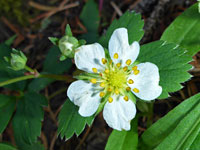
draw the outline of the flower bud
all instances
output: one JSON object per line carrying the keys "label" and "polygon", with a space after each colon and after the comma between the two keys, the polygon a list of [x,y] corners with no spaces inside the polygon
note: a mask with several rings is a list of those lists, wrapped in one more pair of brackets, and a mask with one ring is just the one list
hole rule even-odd
{"label": "flower bud", "polygon": [[14,70],[17,71],[21,70],[25,68],[27,61],[27,57],[23,54],[24,53],[15,49],[14,48],[11,54],[11,58],[5,57],[5,60],[10,63],[10,67]]}
{"label": "flower bud", "polygon": [[74,57],[75,49],[79,46],[79,42],[76,38],[72,36],[67,36],[67,35],[63,37],[59,40],[59,41],[58,45],[63,56],[67,57],[72,58]]}

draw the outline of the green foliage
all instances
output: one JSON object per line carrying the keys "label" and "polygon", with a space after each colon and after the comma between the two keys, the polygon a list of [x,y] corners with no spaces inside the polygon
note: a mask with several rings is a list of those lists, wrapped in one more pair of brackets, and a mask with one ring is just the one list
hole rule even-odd
{"label": "green foliage", "polygon": [[40,136],[41,128],[42,123],[41,122],[43,119],[44,113],[42,107],[47,105],[47,101],[44,96],[41,95],[33,92],[28,91],[30,92],[25,93],[25,94],[19,101],[17,105],[17,110],[15,115],[13,119],[13,127],[15,139],[18,146],[25,145],[30,145],[36,142],[38,136]]}
{"label": "green foliage", "polygon": [[89,117],[82,117],[78,112],[78,107],[73,104],[70,100],[66,100],[59,115],[59,121],[58,134],[60,134],[61,138],[63,138],[68,139],[72,137],[74,133],[78,136],[81,134],[84,129],[86,124],[91,125],[93,121],[94,117],[93,116]]}
{"label": "green foliage", "polygon": [[80,18],[82,21],[84,25],[87,29],[87,33],[80,37],[84,39],[89,43],[93,43],[97,41],[99,36],[98,33],[98,29],[100,21],[99,13],[97,4],[96,4],[94,0],[89,0],[84,6],[80,16]]}
{"label": "green foliage", "polygon": [[165,31],[162,36],[161,39],[170,43],[175,43],[188,50],[188,55],[192,56],[198,52],[199,50],[200,52],[200,29],[199,31],[200,23],[200,13],[198,13],[198,5],[197,3],[195,4],[189,8],[178,17],[170,25]]}
{"label": "green foliage", "polygon": [[137,125],[138,127],[137,123],[137,119],[136,117],[133,121],[132,119],[131,126],[131,130],[129,131],[121,131],[113,130],[108,140],[105,150],[137,150],[138,140]]}
{"label": "green foliage", "polygon": [[198,94],[186,100],[179,105],[165,116],[152,125],[151,127],[144,132],[141,138],[141,142],[140,145],[142,150],[153,150],[151,149],[160,150],[181,150],[192,149],[196,150],[198,149],[193,149],[198,145],[199,147],[200,124],[200,94]]}
{"label": "green foliage", "polygon": [[[49,51],[44,62],[43,68],[43,72],[55,74],[61,74],[68,71],[71,68],[72,64],[71,60],[69,59],[66,60],[61,62],[62,61],[59,61],[60,52],[58,47],[57,46],[53,46]],[[35,91],[37,92],[41,90],[46,87],[46,86],[54,81],[53,79],[41,78],[37,79],[34,79],[29,85],[29,90]]]}
{"label": "green foliage", "polygon": [[186,51],[178,47],[177,48],[175,44],[167,44],[162,41],[158,41],[150,43],[149,43],[142,46],[141,47],[139,55],[137,61],[141,62],[139,63],[145,62],[149,62],[153,63],[157,65],[159,69],[160,79],[160,83],[159,83],[162,87],[163,90],[161,96],[159,97],[160,99],[167,98],[169,92],[174,92],[180,90],[182,87],[180,83],[187,81],[191,76],[187,71],[192,68],[192,66],[188,64],[193,59],[191,57],[186,54]]}
{"label": "green foliage", "polygon": [[14,147],[12,147],[12,146],[5,143],[0,143],[0,150],[18,150]]}
{"label": "green foliage", "polygon": [[0,16],[4,16],[5,18],[5,16],[11,20],[17,22],[22,25],[27,25],[29,21],[30,15],[29,16],[28,11],[29,11],[25,4],[27,4],[28,1],[26,0],[1,0],[0,3]]}
{"label": "green foliage", "polygon": [[111,36],[114,30],[118,28],[123,27],[127,28],[128,32],[129,44],[130,44],[135,41],[140,41],[144,33],[143,29],[144,23],[142,19],[141,21],[141,15],[134,12],[127,12],[122,16],[121,16],[119,20],[114,20],[110,26],[109,27],[107,31],[106,35],[104,35],[100,38],[99,43],[105,47],[107,48],[108,47],[108,43]]}
{"label": "green foliage", "polygon": [[4,95],[0,95],[0,135],[3,132],[7,125],[9,121],[10,120],[13,113],[15,109],[15,106],[16,102],[14,97]]}

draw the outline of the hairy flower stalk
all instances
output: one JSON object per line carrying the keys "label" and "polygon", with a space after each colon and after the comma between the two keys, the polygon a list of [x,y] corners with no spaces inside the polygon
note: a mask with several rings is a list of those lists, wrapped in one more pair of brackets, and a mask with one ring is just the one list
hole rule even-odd
{"label": "hairy flower stalk", "polygon": [[74,104],[79,106],[79,113],[83,116],[90,116],[94,114],[97,110],[100,104],[101,103],[105,104],[103,112],[103,116],[109,126],[115,129],[120,130],[130,130],[130,121],[135,117],[136,111],[135,102],[130,95],[134,94],[136,96],[141,99],[146,100],[152,100],[158,97],[161,93],[162,89],[159,85],[159,73],[158,68],[156,65],[149,62],[143,63],[138,64],[134,63],[136,59],[139,54],[139,46],[138,42],[134,42],[129,46],[128,40],[128,36],[127,29],[123,28],[119,28],[114,31],[109,42],[109,53],[110,57],[106,57],[104,49],[100,44],[96,43],[94,44],[81,46],[75,53],[75,63],[78,69],[94,74],[87,79],[89,80],[79,80],[72,83],[68,89],[67,94],[70,99]]}

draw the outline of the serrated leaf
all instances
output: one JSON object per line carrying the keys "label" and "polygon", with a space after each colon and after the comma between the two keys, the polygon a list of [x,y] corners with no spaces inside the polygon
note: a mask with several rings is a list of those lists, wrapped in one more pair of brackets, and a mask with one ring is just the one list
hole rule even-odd
{"label": "serrated leaf", "polygon": [[99,36],[98,35],[98,29],[100,21],[99,13],[97,4],[96,4],[94,0],[89,0],[84,6],[80,16],[81,21],[82,19],[83,24],[87,29],[87,33],[82,35],[81,38],[85,39],[88,43],[93,43],[97,41]]}
{"label": "serrated leaf", "polygon": [[[43,71],[47,73],[58,74],[62,74],[63,72],[67,72],[71,68],[72,64],[71,60],[69,59],[66,60],[61,62],[59,59],[60,53],[59,48],[57,46],[53,46],[49,51],[44,62],[44,64]],[[30,83],[28,88],[32,91],[38,92],[54,81],[56,80],[44,78],[38,78],[40,79],[35,79]]]}
{"label": "serrated leaf", "polygon": [[170,43],[175,43],[188,50],[188,54],[191,56],[195,55],[198,51],[200,51],[200,29],[199,31],[200,23],[200,13],[198,13],[198,5],[197,3],[195,4],[189,8],[173,21],[170,25],[165,31],[162,36],[161,39]]}
{"label": "serrated leaf", "polygon": [[109,137],[108,142],[107,142],[105,150],[137,150],[138,140],[137,123],[137,118],[136,118],[132,120],[131,126],[131,130],[129,131],[121,131],[113,130],[110,136]]}
{"label": "serrated leaf", "polygon": [[0,150],[18,150],[16,148],[12,146],[5,143],[0,143]]}
{"label": "serrated leaf", "polygon": [[4,95],[0,95],[0,133],[2,133],[5,129],[7,125],[10,120],[15,109],[15,106],[16,102],[14,97]]}
{"label": "serrated leaf", "polygon": [[144,23],[145,22],[141,19],[141,15],[134,12],[127,12],[121,16],[119,20],[114,20],[108,29],[106,33],[106,35],[104,35],[100,38],[99,43],[105,47],[108,47],[108,43],[111,36],[114,30],[118,28],[123,27],[127,28],[128,32],[129,45],[135,41],[140,41],[144,33],[143,29]]}
{"label": "serrated leaf", "polygon": [[44,112],[42,108],[42,106],[46,106],[47,105],[47,101],[45,97],[41,95],[34,92],[30,92],[25,93],[24,97],[22,97],[19,101],[17,106],[17,110],[15,115],[13,119],[13,126],[14,134],[17,145],[21,145],[23,143],[27,143],[28,145],[32,144],[36,142],[38,136],[40,136],[41,128],[41,121],[42,121],[44,116]]}
{"label": "serrated leaf", "polygon": [[182,87],[180,83],[187,81],[191,76],[187,71],[193,67],[188,63],[192,61],[192,57],[189,57],[186,53],[186,51],[178,47],[177,48],[175,44],[168,43],[170,44],[166,44],[162,41],[157,41],[155,42],[149,43],[142,46],[141,47],[139,55],[137,61],[141,62],[139,63],[146,62],[150,62],[155,64],[159,67],[160,80],[159,84],[161,85],[163,90],[161,95],[159,99],[167,98],[169,92],[174,92],[180,90]]}
{"label": "serrated leaf", "polygon": [[82,117],[78,112],[78,107],[73,104],[70,100],[66,100],[66,101],[63,106],[60,113],[58,118],[59,118],[58,134],[60,134],[61,138],[69,139],[70,138],[75,134],[78,136],[81,134],[84,129],[86,124],[91,125],[93,121],[94,117],[93,116],[89,117]]}
{"label": "serrated leaf", "polygon": [[165,116],[152,125],[151,127],[144,132],[141,138],[140,145],[142,150],[151,150],[155,148],[155,150],[173,150],[171,149],[181,150],[190,149],[191,144],[192,144],[197,137],[199,133],[200,129],[200,94],[198,94],[186,100],[179,105],[171,111]]}

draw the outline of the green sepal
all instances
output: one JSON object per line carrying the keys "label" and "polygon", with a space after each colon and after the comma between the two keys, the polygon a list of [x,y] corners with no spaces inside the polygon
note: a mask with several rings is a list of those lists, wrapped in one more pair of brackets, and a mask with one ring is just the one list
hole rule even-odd
{"label": "green sepal", "polygon": [[65,30],[65,34],[69,36],[73,36],[71,29],[69,24],[67,24]]}
{"label": "green sepal", "polygon": [[48,37],[48,38],[54,45],[58,45],[59,39],[55,37]]}

